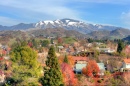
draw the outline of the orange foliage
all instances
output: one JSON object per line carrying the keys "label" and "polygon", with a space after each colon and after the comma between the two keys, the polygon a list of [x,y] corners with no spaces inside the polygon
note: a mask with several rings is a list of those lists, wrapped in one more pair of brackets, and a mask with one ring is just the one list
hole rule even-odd
{"label": "orange foliage", "polygon": [[74,61],[73,57],[72,56],[68,56],[68,60],[70,65],[73,67],[75,62]]}
{"label": "orange foliage", "polygon": [[90,77],[95,76],[96,76],[99,71],[99,68],[95,60],[90,60],[87,64],[87,66],[86,67],[82,69],[83,74],[84,74]]}
{"label": "orange foliage", "polygon": [[125,84],[130,85],[130,73],[128,72],[129,73],[124,73],[123,75],[123,79],[125,83]]}
{"label": "orange foliage", "polygon": [[130,46],[127,45],[124,50],[125,54],[128,56],[130,56]]}
{"label": "orange foliage", "polygon": [[58,59],[59,64],[61,65],[63,62],[63,58],[65,57],[60,56]]}
{"label": "orange foliage", "polygon": [[77,78],[75,78],[75,75],[73,71],[71,66],[69,64],[65,63],[64,62],[61,66],[61,68],[63,76],[64,82],[66,86],[73,86],[77,85]]}
{"label": "orange foliage", "polygon": [[[74,60],[72,56],[68,56],[69,66],[70,64],[72,68],[74,65]],[[64,56],[60,56],[59,59],[59,64],[62,64],[64,59]]]}
{"label": "orange foliage", "polygon": [[28,44],[29,47],[33,47],[33,45],[30,41]]}

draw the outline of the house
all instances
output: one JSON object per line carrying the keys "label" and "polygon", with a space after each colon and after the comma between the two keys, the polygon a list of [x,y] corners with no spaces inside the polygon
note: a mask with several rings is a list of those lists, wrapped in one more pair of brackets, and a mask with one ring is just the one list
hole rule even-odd
{"label": "house", "polygon": [[57,37],[51,36],[46,37],[49,39],[55,39]]}
{"label": "house", "polygon": [[74,70],[75,73],[77,74],[81,74],[82,73],[82,69],[85,67],[86,67],[87,63],[89,59],[86,57],[78,57],[74,56],[73,58],[75,63]]}
{"label": "house", "polygon": [[128,70],[129,72],[130,68],[130,58],[128,59],[124,59],[123,62],[122,66],[123,70]]}
{"label": "house", "polygon": [[5,80],[5,76],[3,71],[1,69],[0,72],[0,83],[3,83]]}
{"label": "house", "polygon": [[101,48],[97,47],[96,49],[100,51],[98,52],[107,53],[112,53],[116,51],[109,48]]}
{"label": "house", "polygon": [[58,52],[63,52],[61,51],[65,48],[62,46],[57,46],[58,48]]}
{"label": "house", "polygon": [[94,56],[94,52],[92,51],[88,51],[86,52],[82,51],[80,52],[79,52],[75,55],[81,55],[79,56],[85,57]]}
{"label": "house", "polygon": [[98,66],[100,71],[99,72],[98,74],[101,76],[103,76],[105,71],[105,67],[104,63],[97,63]]}
{"label": "house", "polygon": [[74,72],[77,74],[81,74],[82,73],[82,69],[88,65],[84,63],[83,64],[79,63],[77,63],[76,65],[75,63]]}
{"label": "house", "polygon": [[73,46],[68,46],[68,48],[66,48],[66,51],[67,53],[72,55],[75,51]]}
{"label": "house", "polygon": [[109,49],[104,52],[109,53],[114,53],[115,51],[116,50]]}
{"label": "house", "polygon": [[96,41],[96,45],[99,45],[97,46],[102,45],[105,43],[97,42]]}
{"label": "house", "polygon": [[92,43],[88,43],[87,46],[88,47],[92,47],[93,44]]}

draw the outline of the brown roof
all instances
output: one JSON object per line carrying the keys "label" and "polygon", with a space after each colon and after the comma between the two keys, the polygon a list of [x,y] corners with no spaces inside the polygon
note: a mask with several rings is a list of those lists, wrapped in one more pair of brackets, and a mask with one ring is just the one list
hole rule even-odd
{"label": "brown roof", "polygon": [[80,57],[82,56],[79,57],[73,56],[74,61],[86,61],[90,60],[86,57]]}
{"label": "brown roof", "polygon": [[125,64],[126,63],[129,63],[130,65],[130,59],[124,59]]}

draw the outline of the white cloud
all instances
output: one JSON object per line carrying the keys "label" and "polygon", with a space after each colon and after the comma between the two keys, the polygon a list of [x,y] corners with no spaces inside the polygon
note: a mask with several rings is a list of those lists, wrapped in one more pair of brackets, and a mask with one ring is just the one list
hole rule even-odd
{"label": "white cloud", "polygon": [[115,4],[119,4],[123,5],[128,4],[130,3],[130,0],[77,0],[75,1],[86,2],[99,3],[104,3]]}
{"label": "white cloud", "polygon": [[8,26],[7,25],[9,26],[14,25],[15,25],[19,23],[20,23],[22,22],[16,19],[14,19],[7,17],[0,16],[0,25]]}
{"label": "white cloud", "polygon": [[21,17],[26,21],[34,20],[37,21],[47,19],[51,19],[64,18],[68,18],[81,19],[79,18],[80,12],[77,11],[73,9],[68,8],[70,7],[65,6],[68,1],[62,0],[45,0],[47,1],[43,0],[3,0],[0,2],[0,6],[1,5],[5,7],[10,8],[16,9],[12,11],[13,14],[13,11],[18,11],[15,13],[19,13],[14,15],[17,15]]}
{"label": "white cloud", "polygon": [[[87,20],[83,20],[82,16],[80,16],[86,14],[84,15],[90,14],[85,11],[85,13],[83,13],[78,9],[75,10],[74,6],[71,6],[71,3],[73,3],[73,5],[78,3],[84,3],[87,5],[84,5],[86,9],[86,6],[90,7],[89,6],[89,2],[96,3],[102,3],[119,4],[129,4],[130,2],[130,0],[1,0],[0,2],[0,6],[4,6],[6,8],[5,12],[8,8],[10,9],[8,13],[14,16],[13,17],[13,18],[7,15],[4,18],[4,20],[8,20],[8,22],[6,21],[0,20],[0,24],[8,24],[7,25],[15,24],[14,23],[14,22],[19,23],[20,21],[22,22],[26,22],[31,23],[29,22],[34,22],[42,20],[49,20],[60,18],[60,19],[63,18],[70,18],[77,19],[85,21]],[[15,16],[19,17],[21,18],[15,18]],[[13,19],[14,18],[16,19]]]}
{"label": "white cloud", "polygon": [[130,11],[128,12],[122,12],[121,17],[122,24],[123,23],[127,26],[125,27],[129,27],[130,29]]}

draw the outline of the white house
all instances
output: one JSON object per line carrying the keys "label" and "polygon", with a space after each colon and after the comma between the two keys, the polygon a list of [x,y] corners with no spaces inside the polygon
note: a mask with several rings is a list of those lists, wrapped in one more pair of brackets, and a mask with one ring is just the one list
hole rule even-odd
{"label": "white house", "polygon": [[63,52],[64,47],[62,46],[57,46],[59,52]]}
{"label": "white house", "polygon": [[100,51],[98,52],[110,53],[112,53],[116,51],[109,48],[101,48],[97,47],[96,49]]}
{"label": "white house", "polygon": [[75,65],[74,70],[76,74],[81,74],[82,73],[82,69],[85,67],[86,67],[87,64],[84,64],[78,63],[76,64]]}
{"label": "white house", "polygon": [[74,70],[76,74],[81,74],[82,72],[82,70],[85,66],[86,68],[87,63],[89,59],[86,57],[77,57],[73,56],[74,61],[75,63]]}
{"label": "white house", "polygon": [[105,71],[105,67],[104,63],[97,63],[98,66],[100,71],[99,72],[98,74],[101,76],[103,76]]}
{"label": "white house", "polygon": [[124,59],[123,62],[122,66],[123,70],[130,70],[130,59]]}

